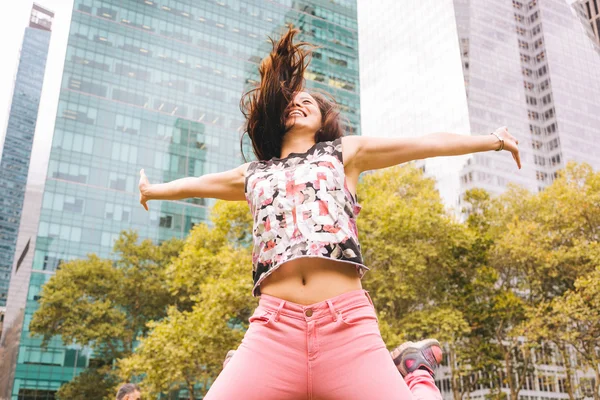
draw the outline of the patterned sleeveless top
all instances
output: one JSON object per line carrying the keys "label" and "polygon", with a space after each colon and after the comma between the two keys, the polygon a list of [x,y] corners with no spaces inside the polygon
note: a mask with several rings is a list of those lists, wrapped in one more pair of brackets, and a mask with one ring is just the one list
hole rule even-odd
{"label": "patterned sleeveless top", "polygon": [[316,143],[305,153],[291,153],[287,158],[273,158],[267,161],[255,161],[249,164],[245,180],[245,194],[254,218],[253,229],[253,296],[260,296],[260,283],[283,263],[300,257],[317,257],[333,259],[354,264],[358,274],[361,278],[368,269],[363,263],[356,224],[356,218],[362,208],[349,191],[346,184],[342,153],[341,137],[334,141]]}

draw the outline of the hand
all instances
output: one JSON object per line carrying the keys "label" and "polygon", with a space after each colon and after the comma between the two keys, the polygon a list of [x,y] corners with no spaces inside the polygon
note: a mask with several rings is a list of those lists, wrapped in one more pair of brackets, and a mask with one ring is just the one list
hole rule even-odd
{"label": "hand", "polygon": [[517,164],[518,168],[521,169],[521,163],[519,151],[518,147],[519,141],[511,135],[508,131],[507,127],[502,127],[497,129],[494,133],[504,140],[504,150],[510,151],[514,160]]}
{"label": "hand", "polygon": [[149,180],[145,174],[144,169],[141,169],[140,172],[139,188],[140,194],[140,204],[148,211],[149,209],[147,205],[147,201],[150,200],[147,193],[150,186]]}

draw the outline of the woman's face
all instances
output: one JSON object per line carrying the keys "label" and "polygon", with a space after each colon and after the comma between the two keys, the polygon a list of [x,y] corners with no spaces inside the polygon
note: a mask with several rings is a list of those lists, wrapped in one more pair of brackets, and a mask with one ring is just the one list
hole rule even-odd
{"label": "woman's face", "polygon": [[298,92],[286,110],[286,131],[296,130],[298,129],[309,130],[316,133],[321,127],[322,116],[318,105],[315,99],[308,92]]}

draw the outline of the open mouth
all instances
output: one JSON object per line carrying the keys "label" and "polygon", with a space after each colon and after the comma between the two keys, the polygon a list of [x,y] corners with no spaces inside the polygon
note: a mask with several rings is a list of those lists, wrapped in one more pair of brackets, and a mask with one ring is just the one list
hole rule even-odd
{"label": "open mouth", "polygon": [[303,111],[299,110],[292,110],[288,115],[288,117],[306,117],[306,115]]}

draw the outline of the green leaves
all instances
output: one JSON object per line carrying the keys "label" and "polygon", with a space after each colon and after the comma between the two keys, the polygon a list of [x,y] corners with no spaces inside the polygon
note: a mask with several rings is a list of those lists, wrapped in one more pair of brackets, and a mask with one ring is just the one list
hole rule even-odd
{"label": "green leaves", "polygon": [[[436,337],[447,345],[454,398],[460,398],[480,383],[485,387],[500,387],[500,381],[509,387],[511,400],[516,400],[532,365],[532,355],[545,343],[553,343],[566,361],[570,351],[576,351],[584,365],[598,365],[596,349],[600,336],[600,175],[585,165],[569,164],[554,184],[536,195],[515,186],[495,199],[482,190],[472,190],[463,197],[467,218],[463,223],[445,210],[433,182],[412,166],[392,168],[366,176],[358,189],[364,208],[358,220],[365,264],[371,268],[362,285],[371,292],[378,311],[381,332],[390,349],[406,340]],[[238,346],[257,301],[251,297],[251,216],[245,203],[216,202],[210,225],[198,224],[184,242],[174,240],[157,245],[125,231],[115,245],[116,261],[103,260],[91,254],[88,259],[66,262],[42,290],[39,310],[35,313],[30,328],[46,340],[59,333],[64,342],[93,346],[96,356],[119,369],[95,370],[64,387],[75,399],[81,393],[90,398],[92,375],[104,383],[97,386],[106,392],[117,374],[122,380],[139,380],[148,394],[171,393],[191,399],[202,395],[219,373],[226,352]],[[567,362],[566,390],[575,399],[577,389]]]}
{"label": "green leaves", "polygon": [[167,318],[148,325],[152,332],[143,339],[133,355],[118,362],[122,379],[143,378],[141,383],[146,392],[153,395],[186,389],[188,398],[192,399],[198,394],[204,394],[221,369],[224,358],[228,350],[237,348],[248,325],[248,319],[258,302],[252,297],[251,260],[251,249],[245,246],[244,230],[252,231],[247,204],[218,202],[213,210],[212,219],[215,227],[211,228],[203,224],[195,227],[186,240],[181,252],[168,268],[168,285],[177,297],[179,308],[170,307]]}

